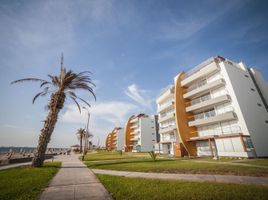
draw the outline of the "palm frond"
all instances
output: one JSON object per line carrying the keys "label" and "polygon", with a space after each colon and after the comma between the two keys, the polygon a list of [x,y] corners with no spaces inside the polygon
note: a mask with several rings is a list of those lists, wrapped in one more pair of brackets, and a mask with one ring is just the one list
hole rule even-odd
{"label": "palm frond", "polygon": [[35,78],[26,78],[22,79],[16,80],[10,83],[13,84],[27,81],[42,82],[46,82],[46,80]]}
{"label": "palm frond", "polygon": [[49,90],[49,87],[45,87],[47,88],[43,88],[45,89],[41,92],[36,94],[33,99],[32,103],[34,104],[35,100],[40,96],[44,96],[48,94],[49,93],[48,88]]}
{"label": "palm frond", "polygon": [[45,81],[40,84],[40,88],[44,86],[44,85],[51,84],[51,82],[47,81]]}
{"label": "palm frond", "polygon": [[89,106],[90,108],[91,106],[88,102],[83,99],[79,97],[76,97],[79,99]]}
{"label": "palm frond", "polygon": [[75,103],[76,104],[78,108],[80,113],[81,113],[81,109],[79,104],[76,100],[75,98],[71,97],[70,97]]}
{"label": "palm frond", "polygon": [[40,92],[36,94],[33,99],[32,103],[34,104],[35,100],[44,92]]}

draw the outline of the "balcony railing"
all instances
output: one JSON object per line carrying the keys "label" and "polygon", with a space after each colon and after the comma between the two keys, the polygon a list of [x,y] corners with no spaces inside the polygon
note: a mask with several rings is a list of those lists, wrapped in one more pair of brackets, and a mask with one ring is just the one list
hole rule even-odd
{"label": "balcony railing", "polygon": [[220,56],[214,56],[216,57],[212,57],[206,60],[193,68],[186,73],[187,74],[186,78],[198,72],[204,67],[215,61],[217,62],[222,61],[223,61],[226,59]]}
{"label": "balcony railing", "polygon": [[196,99],[194,99],[191,101],[186,103],[186,107],[195,105],[202,102],[209,100],[212,98],[210,94],[207,94],[207,95],[200,97]]}
{"label": "balcony railing", "polygon": [[189,92],[193,90],[201,87],[206,84],[207,84],[207,80],[205,79],[191,86],[185,90],[185,94],[187,92]]}
{"label": "balcony railing", "polygon": [[237,117],[234,111],[227,111],[223,113],[216,114],[214,110],[213,111],[205,112],[206,113],[201,113],[197,116],[191,118],[188,123],[189,126],[202,126],[206,125],[213,124],[220,122],[228,121],[236,119]]}
{"label": "balcony railing", "polygon": [[189,121],[194,121],[198,120],[212,117],[216,116],[216,114],[215,110],[210,110],[212,111],[203,112],[196,115],[190,117]]}
{"label": "balcony railing", "polygon": [[176,141],[176,140],[175,136],[169,136],[165,137],[161,137],[160,139],[160,142],[172,142]]}
{"label": "balcony railing", "polygon": [[[241,127],[237,125],[236,126],[232,126],[225,128],[220,127],[220,129],[210,129],[198,131],[192,131],[191,134],[199,135],[196,137],[192,137],[189,139],[206,139],[208,137],[221,137],[225,135],[230,135],[234,134],[234,135],[238,134],[242,134]],[[206,132],[209,134],[204,134],[201,132]]]}

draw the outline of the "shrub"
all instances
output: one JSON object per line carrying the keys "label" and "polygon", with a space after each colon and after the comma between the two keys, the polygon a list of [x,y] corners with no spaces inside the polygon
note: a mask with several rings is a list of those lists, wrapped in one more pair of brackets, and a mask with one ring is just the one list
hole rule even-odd
{"label": "shrub", "polygon": [[149,154],[154,162],[155,161],[156,161],[157,154],[153,151],[150,151]]}

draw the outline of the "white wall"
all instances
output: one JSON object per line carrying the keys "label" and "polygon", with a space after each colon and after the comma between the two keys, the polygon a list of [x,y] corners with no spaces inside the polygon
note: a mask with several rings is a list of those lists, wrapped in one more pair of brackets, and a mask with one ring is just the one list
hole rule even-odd
{"label": "white wall", "polygon": [[[250,135],[258,157],[268,156],[268,147],[267,143],[268,139],[268,123],[264,122],[268,119],[268,114],[263,104],[261,107],[256,104],[263,103],[252,80],[248,71],[244,70],[238,66],[231,65],[226,63],[220,63],[221,70],[221,74],[223,75],[226,82],[226,87],[232,99],[232,105],[236,114],[238,118],[238,122],[244,135]],[[255,90],[256,91],[252,91],[251,88]],[[244,68],[246,66],[241,66]]]}
{"label": "white wall", "polygon": [[150,116],[148,117],[139,119],[141,135],[141,141],[140,139],[141,145],[141,151],[144,152],[153,151],[154,149],[154,145],[157,141],[156,134],[155,120],[154,116]]}
{"label": "white wall", "polygon": [[125,137],[125,133],[124,129],[121,129],[117,131],[117,148],[115,149],[119,150],[123,150],[124,149]]}
{"label": "white wall", "polygon": [[260,89],[263,96],[267,104],[268,104],[268,85],[267,83],[259,71],[255,69],[251,68],[251,70],[258,85],[259,89]]}

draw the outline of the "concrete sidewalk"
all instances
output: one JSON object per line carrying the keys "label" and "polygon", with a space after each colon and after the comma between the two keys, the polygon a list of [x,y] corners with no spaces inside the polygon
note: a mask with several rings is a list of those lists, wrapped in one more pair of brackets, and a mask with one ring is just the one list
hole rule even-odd
{"label": "concrete sidewalk", "polygon": [[141,178],[156,179],[177,180],[191,181],[198,182],[207,182],[228,183],[244,184],[249,185],[260,185],[267,186],[268,188],[268,177],[259,177],[245,176],[225,175],[221,175],[199,174],[182,174],[160,173],[150,173],[140,172],[120,171],[108,170],[92,169],[93,172],[97,174],[103,174],[116,176],[133,177]]}
{"label": "concrete sidewalk", "polygon": [[101,183],[99,181],[91,170],[86,167],[75,155],[64,155],[55,157],[55,160],[58,160],[62,162],[62,165],[60,170],[52,180],[50,184],[40,196],[40,200],[83,200],[87,199],[94,200],[112,200],[111,196]]}

